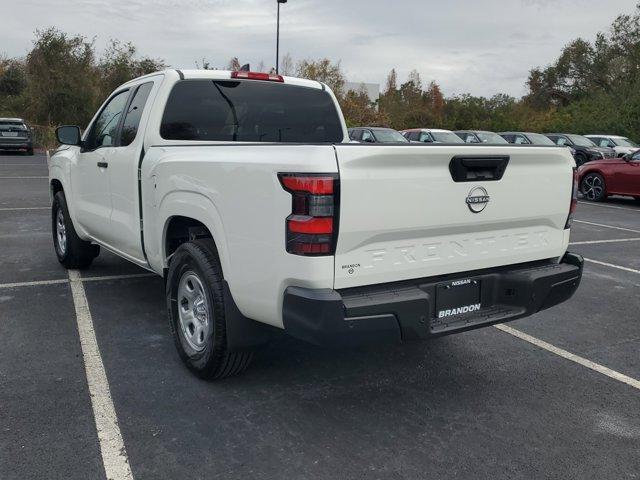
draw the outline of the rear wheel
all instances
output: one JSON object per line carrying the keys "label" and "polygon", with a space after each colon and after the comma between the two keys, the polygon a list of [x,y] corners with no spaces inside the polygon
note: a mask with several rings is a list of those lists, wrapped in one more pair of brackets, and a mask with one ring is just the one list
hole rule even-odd
{"label": "rear wheel", "polygon": [[223,276],[215,245],[211,239],[200,239],[180,245],[172,257],[167,276],[166,293],[169,321],[175,344],[182,359],[190,370],[200,377],[206,379],[220,379],[238,374],[244,371],[251,361],[253,354],[252,350],[242,350],[230,352],[227,345],[225,307],[223,292]]}
{"label": "rear wheel", "polygon": [[52,228],[54,247],[59,262],[68,269],[83,269],[88,267],[92,263],[93,259],[99,255],[99,247],[81,239],[76,232],[69,214],[65,196],[63,192],[61,191],[55,194],[52,206]]}
{"label": "rear wheel", "polygon": [[577,153],[575,157],[575,160],[576,164],[578,167],[586,163],[587,161],[587,157],[582,153]]}
{"label": "rear wheel", "polygon": [[589,173],[583,178],[581,186],[581,191],[588,200],[595,201],[603,201],[606,197],[606,187],[604,179],[599,173]]}

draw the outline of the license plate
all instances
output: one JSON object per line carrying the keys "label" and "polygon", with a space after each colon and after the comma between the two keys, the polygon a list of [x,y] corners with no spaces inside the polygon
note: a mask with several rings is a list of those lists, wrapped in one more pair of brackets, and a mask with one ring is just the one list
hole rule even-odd
{"label": "license plate", "polygon": [[9,137],[16,137],[18,136],[18,132],[2,132],[2,136]]}
{"label": "license plate", "polygon": [[460,279],[436,285],[436,305],[435,318],[442,319],[465,314],[477,311],[481,309],[481,281],[472,279]]}

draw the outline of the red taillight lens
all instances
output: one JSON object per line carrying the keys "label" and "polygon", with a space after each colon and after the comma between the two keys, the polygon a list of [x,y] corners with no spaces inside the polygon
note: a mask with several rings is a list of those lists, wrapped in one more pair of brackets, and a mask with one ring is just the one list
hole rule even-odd
{"label": "red taillight lens", "polygon": [[297,174],[281,173],[279,177],[282,187],[292,195],[292,213],[286,218],[286,248],[287,252],[298,255],[332,255],[335,251],[335,241],[337,237],[338,187],[338,176],[331,174]]}
{"label": "red taillight lens", "polygon": [[231,78],[240,79],[245,79],[267,81],[280,82],[284,82],[284,78],[282,76],[273,74],[258,72],[237,71],[231,73]]}
{"label": "red taillight lens", "polygon": [[316,195],[333,194],[334,190],[334,184],[335,178],[331,176],[305,176],[281,175],[280,177],[283,187],[290,191],[310,193]]}
{"label": "red taillight lens", "polygon": [[572,194],[569,213],[565,227],[565,229],[571,228],[572,223],[575,211],[576,211],[578,203],[579,178],[579,176],[576,167],[573,170],[573,175]]}

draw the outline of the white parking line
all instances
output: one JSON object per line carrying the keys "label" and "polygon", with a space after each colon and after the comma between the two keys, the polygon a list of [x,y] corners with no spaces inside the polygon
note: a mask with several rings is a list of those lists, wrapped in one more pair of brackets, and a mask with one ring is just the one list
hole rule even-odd
{"label": "white parking line", "polygon": [[574,223],[580,223],[589,225],[596,226],[613,229],[630,232],[635,233],[640,233],[640,230],[637,230],[631,229],[615,226],[586,221],[578,220],[573,220]]}
{"label": "white parking line", "polygon": [[635,208],[617,206],[602,204],[595,203],[582,201],[577,202],[580,204],[592,206],[596,207],[607,208],[625,210],[633,211],[639,213],[640,213],[640,209],[633,209]]}
{"label": "white parking line", "polygon": [[640,389],[640,381],[616,371],[562,349],[537,338],[529,335],[516,329],[506,325],[495,325],[496,328],[502,331],[561,357],[583,366],[615,380],[626,384],[636,389]]}
{"label": "white parking line", "polygon": [[106,281],[109,280],[130,279],[150,277],[154,277],[159,275],[153,273],[143,273],[139,274],[117,275],[110,276],[94,277],[82,277],[80,281],[84,282]]}
{"label": "white parking line", "polygon": [[597,244],[614,243],[621,242],[640,241],[640,237],[636,237],[634,238],[618,239],[598,240],[592,241],[588,241],[570,242],[569,245],[582,245]]}
{"label": "white parking line", "polygon": [[49,206],[47,207],[6,207],[0,208],[0,211],[12,211],[31,210],[48,210],[52,208]]}
{"label": "white parking line", "polygon": [[[139,274],[117,275],[108,276],[88,277],[80,277],[78,281],[85,282],[95,282],[113,280],[153,277],[158,276],[154,273],[143,273]],[[0,284],[0,289],[7,288],[13,288],[48,285],[66,283],[70,281],[66,279],[43,280],[39,281],[20,282]]]}
{"label": "white parking line", "polygon": [[56,279],[54,280],[45,280],[28,282],[24,282],[10,283],[0,284],[0,289],[5,288],[13,288],[31,286],[36,286],[57,284],[66,283],[68,282],[68,279]]}
{"label": "white parking line", "polygon": [[627,267],[617,265],[600,261],[595,260],[587,258],[584,258],[585,261],[588,262],[600,265],[618,269],[629,272],[633,273],[640,274],[640,270],[634,269]]}
{"label": "white parking line", "polygon": [[68,273],[76,314],[78,330],[83,355],[88,386],[106,477],[111,480],[124,480],[133,479],[133,477],[112,399],[108,381],[99,349],[85,292],[79,271],[69,269]]}

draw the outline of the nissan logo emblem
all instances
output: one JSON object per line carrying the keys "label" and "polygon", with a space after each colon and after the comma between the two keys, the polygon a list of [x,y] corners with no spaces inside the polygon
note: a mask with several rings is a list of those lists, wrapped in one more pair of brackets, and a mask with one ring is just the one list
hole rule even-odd
{"label": "nissan logo emblem", "polygon": [[481,213],[486,207],[490,200],[490,197],[486,189],[482,187],[474,187],[469,193],[465,201],[467,205],[471,212],[476,213]]}

